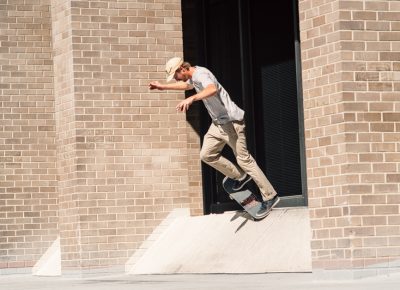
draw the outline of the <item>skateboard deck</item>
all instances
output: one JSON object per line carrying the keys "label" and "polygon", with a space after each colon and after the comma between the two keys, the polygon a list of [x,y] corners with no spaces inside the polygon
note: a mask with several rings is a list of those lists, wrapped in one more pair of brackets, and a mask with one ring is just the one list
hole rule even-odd
{"label": "skateboard deck", "polygon": [[257,212],[261,209],[261,203],[258,199],[256,195],[245,186],[239,191],[233,191],[232,187],[234,183],[234,180],[227,177],[223,181],[223,187],[230,196],[233,199],[255,220],[259,220],[267,216],[270,213],[268,212],[261,216],[257,216]]}

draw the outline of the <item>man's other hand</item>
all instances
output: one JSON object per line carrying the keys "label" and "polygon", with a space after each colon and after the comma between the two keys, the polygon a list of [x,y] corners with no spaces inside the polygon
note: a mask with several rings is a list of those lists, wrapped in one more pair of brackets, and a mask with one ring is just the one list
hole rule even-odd
{"label": "man's other hand", "polygon": [[176,106],[176,110],[182,112],[186,112],[189,108],[192,103],[193,103],[193,99],[190,97],[182,101]]}

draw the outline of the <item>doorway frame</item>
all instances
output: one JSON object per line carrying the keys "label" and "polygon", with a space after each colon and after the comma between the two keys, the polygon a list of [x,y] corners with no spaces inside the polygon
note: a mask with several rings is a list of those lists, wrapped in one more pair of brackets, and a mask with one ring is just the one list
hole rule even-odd
{"label": "doorway frame", "polygon": [[[292,16],[294,19],[294,48],[296,77],[297,103],[300,162],[301,186],[301,194],[281,197],[278,207],[295,207],[308,205],[306,165],[306,155],[305,140],[303,99],[301,57],[299,31],[298,4],[296,0],[291,0],[292,4]],[[251,35],[249,19],[250,15],[249,0],[237,0],[230,3],[238,5],[239,36],[240,64],[241,72],[243,110],[248,111],[253,110],[253,93],[252,76]],[[216,183],[216,173],[214,169],[201,162],[203,193],[203,210],[204,214],[219,213],[229,210],[237,210],[242,208],[235,201],[221,202],[215,199],[218,197],[218,189]],[[202,25],[202,34],[197,36],[201,41],[202,47],[197,48],[201,51],[196,52],[199,61],[207,67],[208,61],[207,29],[206,25],[207,21],[207,0],[200,0],[201,11],[197,14],[201,21]],[[203,118],[204,114],[200,113],[200,124],[199,129],[201,146],[205,134],[210,124],[209,117]],[[248,135],[255,136],[255,131],[254,118],[249,114],[246,118],[246,128]],[[247,138],[249,151],[257,157],[255,137]],[[185,37],[183,40],[184,51],[185,53]],[[182,15],[185,14],[182,7]],[[248,99],[243,96],[251,96]]]}

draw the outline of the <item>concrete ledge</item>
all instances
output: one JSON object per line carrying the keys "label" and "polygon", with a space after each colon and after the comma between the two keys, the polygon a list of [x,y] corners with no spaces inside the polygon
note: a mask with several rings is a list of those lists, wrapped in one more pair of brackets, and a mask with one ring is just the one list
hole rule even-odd
{"label": "concrete ledge", "polygon": [[249,220],[243,212],[229,212],[224,214],[195,217],[177,217],[155,241],[151,241],[151,246],[139,252],[140,256],[133,257],[127,264],[127,273],[132,274],[218,273],[256,273],[279,272],[311,272],[311,260],[310,239],[311,235],[308,208],[281,208],[273,210],[268,217],[260,221]]}

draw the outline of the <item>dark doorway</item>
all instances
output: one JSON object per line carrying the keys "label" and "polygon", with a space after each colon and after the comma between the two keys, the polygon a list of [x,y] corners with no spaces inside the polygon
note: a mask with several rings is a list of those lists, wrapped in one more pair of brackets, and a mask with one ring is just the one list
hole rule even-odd
{"label": "dark doorway", "polygon": [[[293,0],[271,1],[231,0],[182,0],[184,51],[184,58],[193,64],[208,67],[216,76],[229,93],[234,102],[245,110],[248,145],[249,149],[283,200],[282,205],[305,205],[306,197],[303,124],[298,37],[297,2]],[[204,212],[209,213],[237,209],[237,204],[231,201],[221,186],[223,176],[203,163]],[[188,119],[196,128],[202,138],[210,125],[210,118],[202,105],[196,107],[188,114]],[[233,160],[233,155],[227,146],[222,154]]]}

